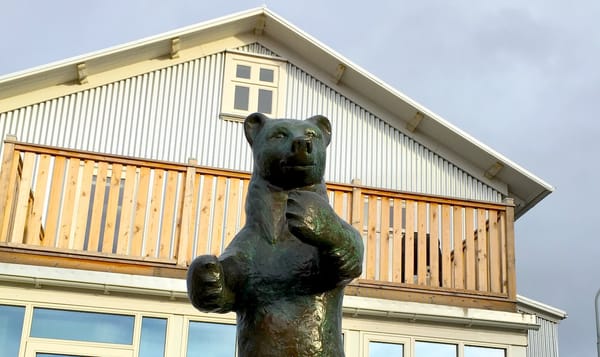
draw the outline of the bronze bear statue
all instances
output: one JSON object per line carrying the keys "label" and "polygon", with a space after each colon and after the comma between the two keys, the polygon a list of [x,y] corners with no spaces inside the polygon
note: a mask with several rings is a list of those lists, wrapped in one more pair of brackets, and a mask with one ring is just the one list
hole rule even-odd
{"label": "bronze bear statue", "polygon": [[305,120],[271,119],[260,113],[248,115],[244,123],[245,135],[253,151],[254,166],[246,201],[247,222],[220,257],[206,255],[197,257],[189,267],[187,278],[188,295],[194,307],[202,311],[222,313],[232,311],[237,312],[237,333],[238,353],[239,357],[344,356],[341,326],[343,290],[348,283],[361,274],[364,248],[360,234],[351,226],[336,215],[328,202],[324,180],[326,149],[331,139],[331,124],[325,116],[315,116]]}

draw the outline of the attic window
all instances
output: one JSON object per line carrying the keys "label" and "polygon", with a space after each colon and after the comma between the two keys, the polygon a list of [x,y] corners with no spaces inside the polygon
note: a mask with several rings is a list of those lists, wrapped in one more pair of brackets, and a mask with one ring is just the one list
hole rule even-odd
{"label": "attic window", "polygon": [[241,119],[254,112],[260,112],[274,117],[281,116],[283,110],[285,81],[285,62],[280,60],[258,56],[235,53],[227,53],[226,58],[221,116],[226,118]]}

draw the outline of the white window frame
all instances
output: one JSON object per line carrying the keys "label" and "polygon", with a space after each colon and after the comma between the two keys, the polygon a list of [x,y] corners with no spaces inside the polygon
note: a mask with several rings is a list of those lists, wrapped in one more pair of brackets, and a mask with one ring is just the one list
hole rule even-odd
{"label": "white window frame", "polygon": [[[258,111],[258,95],[259,89],[266,89],[272,91],[272,104],[271,113],[264,113],[273,118],[283,116],[283,112],[285,107],[285,94],[287,73],[285,60],[276,57],[229,51],[225,53],[225,67],[223,81],[223,88],[221,104],[221,119],[242,120],[250,114]],[[248,110],[234,109],[235,93],[235,89],[236,85],[243,86],[249,88]],[[251,67],[251,77],[247,79],[236,77],[237,64]],[[273,70],[273,83],[258,80],[260,68]]]}
{"label": "white window frame", "polygon": [[[413,342],[410,337],[389,334],[371,333],[362,333],[361,341],[362,343],[361,353],[360,356],[369,357],[369,348],[370,342],[374,342],[396,344],[403,344],[403,357],[413,357],[412,345],[413,347]],[[390,357],[396,357],[394,356],[387,356]]]}
{"label": "white window frame", "polygon": [[36,357],[38,353],[58,354],[62,354],[78,356],[103,357],[134,357],[134,352],[132,348],[125,348],[114,346],[109,346],[106,344],[84,343],[72,341],[45,339],[30,338],[26,346],[25,353],[25,357]]}

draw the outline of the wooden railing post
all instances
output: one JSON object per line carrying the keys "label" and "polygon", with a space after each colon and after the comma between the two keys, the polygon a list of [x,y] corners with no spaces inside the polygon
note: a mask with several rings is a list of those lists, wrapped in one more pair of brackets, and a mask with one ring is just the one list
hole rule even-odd
{"label": "wooden railing post", "polygon": [[516,278],[515,247],[514,224],[514,200],[511,198],[507,198],[503,201],[507,204],[506,210],[505,231],[506,238],[507,280],[507,287],[508,299],[516,301]]}
{"label": "wooden railing post", "polygon": [[8,228],[12,207],[12,201],[8,199],[12,195],[11,190],[15,190],[11,184],[11,180],[15,179],[18,165],[18,154],[15,154],[15,145],[16,137],[7,134],[4,146],[4,150],[2,159],[2,163],[0,167],[0,242],[4,242],[8,240]]}
{"label": "wooden railing post", "polygon": [[196,171],[197,160],[193,159],[189,159],[186,174],[183,197],[183,201],[181,221],[181,225],[179,243],[177,258],[177,264],[181,266],[187,266],[189,262],[187,258],[188,254],[188,244],[193,234],[194,218],[192,215],[193,196]]}

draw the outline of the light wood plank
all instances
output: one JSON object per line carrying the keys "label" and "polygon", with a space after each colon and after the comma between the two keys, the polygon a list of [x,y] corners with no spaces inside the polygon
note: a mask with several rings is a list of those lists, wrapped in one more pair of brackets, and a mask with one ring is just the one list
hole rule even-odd
{"label": "light wood plank", "polygon": [[508,275],[507,250],[506,243],[507,245],[506,236],[506,211],[501,211],[499,215],[499,223],[500,241],[501,271],[502,293],[508,294]]}
{"label": "light wood plank", "polygon": [[73,244],[71,233],[76,206],[76,197],[78,186],[80,164],[80,160],[75,158],[69,158],[69,162],[65,190],[63,197],[63,203],[59,227],[58,244],[58,248],[71,249]]}
{"label": "light wood plank", "polygon": [[508,283],[507,290],[508,298],[513,301],[516,300],[517,291],[516,290],[516,277],[515,254],[514,218],[514,200],[510,198],[506,199],[507,204],[506,213],[506,246],[507,268],[507,279]]}
{"label": "light wood plank", "polygon": [[24,155],[20,181],[16,199],[15,215],[14,218],[13,228],[8,240],[11,243],[23,243],[26,224],[26,219],[28,216],[30,191],[31,193],[33,178],[33,173],[35,162],[35,154],[27,152]]}
{"label": "light wood plank", "polygon": [[119,203],[120,187],[123,165],[113,163],[111,173],[108,200],[106,208],[106,219],[101,251],[104,253],[112,253],[115,242],[115,238],[118,215],[117,215]]}
{"label": "light wood plank", "polygon": [[195,190],[194,188],[199,180],[199,177],[196,173],[196,166],[197,162],[194,160],[190,160],[187,167],[182,190],[182,197],[181,216],[181,224],[178,242],[176,246],[177,254],[177,265],[182,266],[187,266],[191,261],[191,249],[188,248],[188,244],[192,239],[193,228],[191,227],[195,225],[195,215],[192,214],[193,207],[196,206],[196,199],[197,195],[194,195]]}
{"label": "light wood plank", "polygon": [[477,243],[477,281],[478,279],[477,288],[480,291],[489,291],[489,284],[488,253],[489,250],[488,245],[488,241],[486,225],[486,211],[482,209],[477,209],[477,234],[478,238]]}
{"label": "light wood plank", "polygon": [[458,206],[453,206],[453,231],[454,247],[453,252],[454,256],[453,259],[454,281],[454,288],[459,289],[464,289],[465,284],[464,281],[464,267],[463,240],[463,216],[462,207]]}
{"label": "light wood plank", "polygon": [[248,191],[249,184],[249,180],[243,179],[242,182],[243,182],[242,193],[242,201],[241,199],[242,204],[242,208],[240,216],[240,223],[239,221],[240,226],[237,228],[239,229],[245,225],[246,221],[246,213],[245,204]]}
{"label": "light wood plank", "polygon": [[[15,145],[10,142],[5,142],[2,160],[2,165],[0,168],[0,242],[4,242],[8,240],[8,233],[10,216],[12,212],[12,200],[17,182],[19,156],[19,152],[15,150]],[[7,136],[7,139],[17,139],[13,136]]]}
{"label": "light wood plank", "polygon": [[225,214],[226,218],[224,248],[228,246],[233,239],[237,231],[238,212],[240,211],[239,198],[240,184],[240,180],[234,178],[229,180],[229,186],[227,202],[227,210]]}
{"label": "light wood plank", "polygon": [[44,206],[48,189],[48,181],[50,177],[49,172],[51,160],[52,158],[48,155],[40,155],[38,165],[37,171],[36,186],[34,194],[33,205],[28,222],[27,233],[24,244],[39,245],[43,244],[42,239],[45,238],[42,231],[42,222]]}
{"label": "light wood plank", "polygon": [[385,281],[391,281],[390,272],[390,264],[389,260],[390,252],[389,246],[390,246],[390,199],[386,197],[381,199],[381,212],[380,247],[380,271],[378,279]]}
{"label": "light wood plank", "polygon": [[194,244],[198,245],[199,235],[199,226],[201,218],[200,216],[201,205],[202,199],[200,190],[202,181],[202,175],[197,175],[193,184],[193,203],[191,207],[191,221],[189,234],[190,240],[189,238],[187,246],[188,261],[191,261],[196,254],[199,247],[197,245],[195,250],[194,248]]}
{"label": "light wood plank", "polygon": [[224,217],[225,205],[226,177],[218,177],[217,180],[216,191],[214,205],[212,228],[212,232],[210,240],[210,253],[217,256],[222,252],[222,245],[224,226]]}
{"label": "light wood plank", "polygon": [[465,209],[465,236],[466,234],[465,250],[464,254],[465,258],[466,289],[472,290],[476,290],[476,263],[475,234],[474,221],[473,217],[474,211],[470,206]]}
{"label": "light wood plank", "polygon": [[86,160],[83,168],[81,180],[81,188],[79,194],[79,201],[76,213],[75,230],[73,240],[73,249],[79,250],[83,250],[85,245],[85,234],[88,227],[88,216],[91,198],[91,189],[95,166],[95,162],[90,160]]}
{"label": "light wood plank", "polygon": [[97,167],[96,181],[95,186],[93,204],[88,241],[87,250],[91,252],[96,252],[101,251],[100,242],[101,238],[100,236],[102,228],[102,218],[104,210],[105,210],[104,203],[106,188],[108,168],[108,163],[104,162],[98,162]]}
{"label": "light wood plank", "polygon": [[417,258],[417,283],[420,285],[427,285],[427,215],[427,203],[422,201],[417,201],[417,251],[415,255]]}
{"label": "light wood plank", "polygon": [[429,246],[430,268],[430,280],[429,285],[437,287],[441,286],[440,285],[439,266],[439,252],[440,248],[439,239],[439,204],[431,204],[429,213],[430,215],[430,225],[429,230],[430,234],[429,239]]}
{"label": "light wood plank", "polygon": [[137,196],[135,201],[135,205],[132,241],[131,244],[131,255],[135,257],[143,256],[144,241],[146,226],[146,213],[147,209],[150,184],[151,169],[148,167],[140,167],[139,172],[140,170],[137,192]]}
{"label": "light wood plank", "polygon": [[488,225],[489,245],[490,249],[489,253],[490,271],[490,289],[492,292],[499,293],[501,292],[501,258],[500,254],[501,250],[500,243],[500,237],[498,223],[498,212],[494,210],[489,211]]}
{"label": "light wood plank", "polygon": [[367,267],[366,275],[366,279],[372,280],[376,279],[376,271],[377,239],[377,197],[373,196],[368,196],[368,209],[367,232],[367,241],[366,250],[367,256],[366,269]]}
{"label": "light wood plank", "polygon": [[66,159],[64,156],[56,156],[54,160],[54,165],[52,175],[52,179],[50,188],[48,208],[47,212],[45,236],[43,245],[49,247],[56,247],[56,239],[57,235],[59,214],[61,213],[61,204],[65,177]]}
{"label": "light wood plank", "polygon": [[135,188],[138,178],[137,171],[137,167],[132,165],[125,166],[125,179],[123,193],[122,205],[120,217],[119,231],[117,237],[117,248],[116,253],[120,255],[128,255],[132,240],[133,224],[132,226],[135,203]]}
{"label": "light wood plank", "polygon": [[452,288],[452,271],[451,248],[452,231],[451,230],[451,206],[444,204],[442,207],[442,235],[441,239],[442,251],[442,257],[441,261],[442,267],[441,285],[445,288]]}
{"label": "light wood plank", "polygon": [[344,193],[340,191],[334,191],[334,202],[333,207],[336,214],[344,220],[348,222],[348,218],[345,211],[344,210]]}
{"label": "light wood plank", "polygon": [[215,184],[214,176],[206,175],[205,174],[200,203],[199,221],[197,241],[196,256],[210,253],[210,249],[208,245],[210,221],[212,206],[212,199],[213,187]]}
{"label": "light wood plank", "polygon": [[165,174],[165,170],[154,170],[154,173],[150,205],[148,213],[148,230],[145,238],[146,242],[145,251],[144,255],[147,257],[157,257],[157,250],[159,230],[161,219],[161,210],[162,196]]}
{"label": "light wood plank", "polygon": [[393,207],[393,217],[392,254],[392,281],[400,283],[402,282],[402,276],[403,268],[402,261],[404,253],[403,244],[403,234],[402,229],[403,225],[402,214],[403,203],[401,199],[397,198],[394,198]]}
{"label": "light wood plank", "polygon": [[414,248],[415,222],[414,222],[416,213],[415,210],[415,201],[410,200],[406,200],[406,207],[405,238],[404,247],[405,251],[404,278],[404,282],[410,284],[414,284],[414,273],[415,253]]}
{"label": "light wood plank", "polygon": [[173,239],[173,228],[176,215],[176,207],[177,171],[167,171],[165,193],[163,208],[162,223],[162,228],[159,239],[159,251],[158,258],[170,258],[171,252],[171,243]]}

